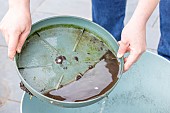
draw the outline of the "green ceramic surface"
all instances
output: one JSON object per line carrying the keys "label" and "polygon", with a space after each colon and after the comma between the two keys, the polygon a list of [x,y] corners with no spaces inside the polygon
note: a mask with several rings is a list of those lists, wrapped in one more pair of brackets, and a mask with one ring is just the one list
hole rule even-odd
{"label": "green ceramic surface", "polygon": [[[118,49],[118,45],[116,41],[111,34],[98,25],[90,21],[81,18],[73,17],[65,16],[67,17],[56,17],[45,19],[34,24],[32,28],[31,32],[24,45],[21,53],[16,55],[15,59],[16,61],[18,73],[23,83],[28,90],[34,95],[40,99],[48,102],[57,105],[65,107],[79,107],[84,106],[95,103],[109,94],[113,89],[117,83],[108,91],[104,94],[100,96],[93,99],[81,102],[67,102],[55,100],[47,97],[42,94],[56,87],[61,76],[64,76],[62,82],[59,84],[64,85],[75,80],[76,76],[80,73],[84,73],[88,69],[89,65],[94,65],[106,52],[106,51],[110,50],[116,55]],[[61,55],[65,56],[67,60],[61,65],[57,65],[55,61],[56,57]],[[123,59],[117,59],[120,63],[118,76],[120,77],[123,69]],[[81,38],[74,52],[74,48],[79,37]],[[75,61],[75,57],[79,57],[79,61]]]}
{"label": "green ceramic surface", "polygon": [[21,104],[21,113],[169,113],[170,111],[170,62],[167,60],[155,54],[149,52],[145,52],[137,63],[127,72],[123,74],[119,82],[113,91],[109,94],[108,99],[106,98],[92,105],[86,106],[87,107],[75,108],[64,108],[52,105],[47,102],[40,101],[38,98],[32,98],[30,101],[29,96],[28,94],[24,95]]}

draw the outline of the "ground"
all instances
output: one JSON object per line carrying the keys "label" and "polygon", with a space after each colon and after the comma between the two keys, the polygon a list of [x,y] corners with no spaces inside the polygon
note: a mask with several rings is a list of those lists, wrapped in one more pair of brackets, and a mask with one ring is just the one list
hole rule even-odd
{"label": "ground", "polygon": [[[91,20],[91,0],[31,0],[31,7],[32,21],[33,23],[44,18],[60,15],[72,15],[86,18]],[[14,62],[10,61],[7,56],[7,46],[4,39],[0,33],[0,82],[3,80],[9,90],[9,94],[7,102],[2,106],[0,108],[0,113],[11,113],[9,112],[16,113],[20,113],[20,103],[23,92],[19,87],[20,80],[16,71],[15,67]],[[146,34],[147,40],[147,48],[148,50],[156,53],[157,46],[159,41],[160,34],[159,27],[159,6],[158,6],[152,15],[147,24],[147,36]],[[130,18],[133,13],[138,1],[139,0],[127,0],[127,5],[125,23],[126,24]],[[1,20],[7,11],[8,7],[8,0],[0,0],[0,20]]]}

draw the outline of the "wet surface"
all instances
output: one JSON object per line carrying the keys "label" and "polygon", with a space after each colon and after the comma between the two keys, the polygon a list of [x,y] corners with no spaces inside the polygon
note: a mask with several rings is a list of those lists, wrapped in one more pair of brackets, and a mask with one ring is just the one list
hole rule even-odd
{"label": "wet surface", "polygon": [[116,60],[114,55],[109,51],[99,60],[101,61],[94,65],[94,68],[88,70],[82,75],[78,75],[76,79],[76,81],[70,83],[57,90],[53,90],[45,94],[47,96],[51,98],[63,101],[68,101],[73,102],[84,101],[93,98],[97,97],[105,93],[110,89],[111,89],[118,79],[117,77],[119,69],[118,61]]}
{"label": "wet surface", "polygon": [[64,59],[65,61],[66,59],[66,57],[64,56],[58,56],[55,60],[56,63],[58,64],[62,64]]}
{"label": "wet surface", "polygon": [[[29,36],[26,42],[23,47],[23,49],[21,53],[16,56],[17,64],[19,71],[26,82],[34,89],[43,94],[52,90],[55,89],[62,92],[61,89],[67,89],[63,91],[64,95],[69,93],[64,93],[73,90],[75,90],[72,94],[70,92],[71,99],[65,99],[62,94],[60,97],[54,96],[60,99],[57,100],[68,101],[81,101],[96,97],[103,94],[108,91],[112,87],[113,87],[117,80],[117,76],[119,69],[119,64],[117,60],[114,55],[110,52],[108,47],[100,40],[101,38],[87,30],[87,29],[72,25],[66,25],[55,25],[46,27],[36,31]],[[82,94],[74,98],[74,97],[76,93]],[[88,93],[89,92],[93,92],[88,95],[83,94],[84,92]],[[76,87],[69,88],[75,83]],[[84,88],[86,83],[87,84],[87,88]],[[81,93],[79,89],[82,89],[82,93]],[[20,87],[24,90],[26,88]],[[84,95],[82,98],[81,95]]]}

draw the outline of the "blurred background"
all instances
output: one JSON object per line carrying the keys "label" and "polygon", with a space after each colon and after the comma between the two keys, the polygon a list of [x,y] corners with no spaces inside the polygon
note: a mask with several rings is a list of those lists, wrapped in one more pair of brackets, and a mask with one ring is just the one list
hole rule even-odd
{"label": "blurred background", "polygon": [[[15,67],[14,62],[10,61],[7,56],[7,46],[4,39],[0,33],[0,113],[11,113],[9,112],[16,113],[20,113],[20,103],[22,96],[23,92],[20,88],[19,86],[20,80],[17,74]],[[82,17],[87,19],[92,20],[91,9],[91,0],[31,0],[31,6],[32,22],[34,23],[37,21],[48,17],[60,15],[69,15]],[[158,44],[160,36],[159,25],[159,6],[157,6],[157,7],[150,18],[147,24],[147,32],[146,36],[147,40],[147,48],[148,50],[156,53],[156,51]],[[124,23],[126,24],[128,22],[132,15],[137,5],[138,1],[139,0],[127,0],[126,15]],[[8,10],[8,0],[0,0],[0,21]]]}

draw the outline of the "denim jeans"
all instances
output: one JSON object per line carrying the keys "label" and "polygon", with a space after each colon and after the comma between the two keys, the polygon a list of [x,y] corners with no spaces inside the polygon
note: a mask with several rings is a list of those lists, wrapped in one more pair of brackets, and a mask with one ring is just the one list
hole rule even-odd
{"label": "denim jeans", "polygon": [[121,32],[124,26],[123,22],[124,20],[125,14],[126,0],[92,0],[92,13],[93,21],[97,23],[103,27],[111,33],[116,39],[117,40],[119,41],[121,38]]}
{"label": "denim jeans", "polygon": [[160,24],[161,36],[160,41],[158,47],[158,54],[170,60],[170,0],[160,0],[160,7],[159,5],[160,13]]}
{"label": "denim jeans", "polygon": [[[116,39],[118,42],[121,38],[121,33],[124,26],[124,21],[126,5],[126,0],[92,0],[92,13],[93,21],[97,23],[103,27],[111,33]],[[170,0],[160,0],[160,24],[161,36],[158,48],[158,54],[170,60]]]}

